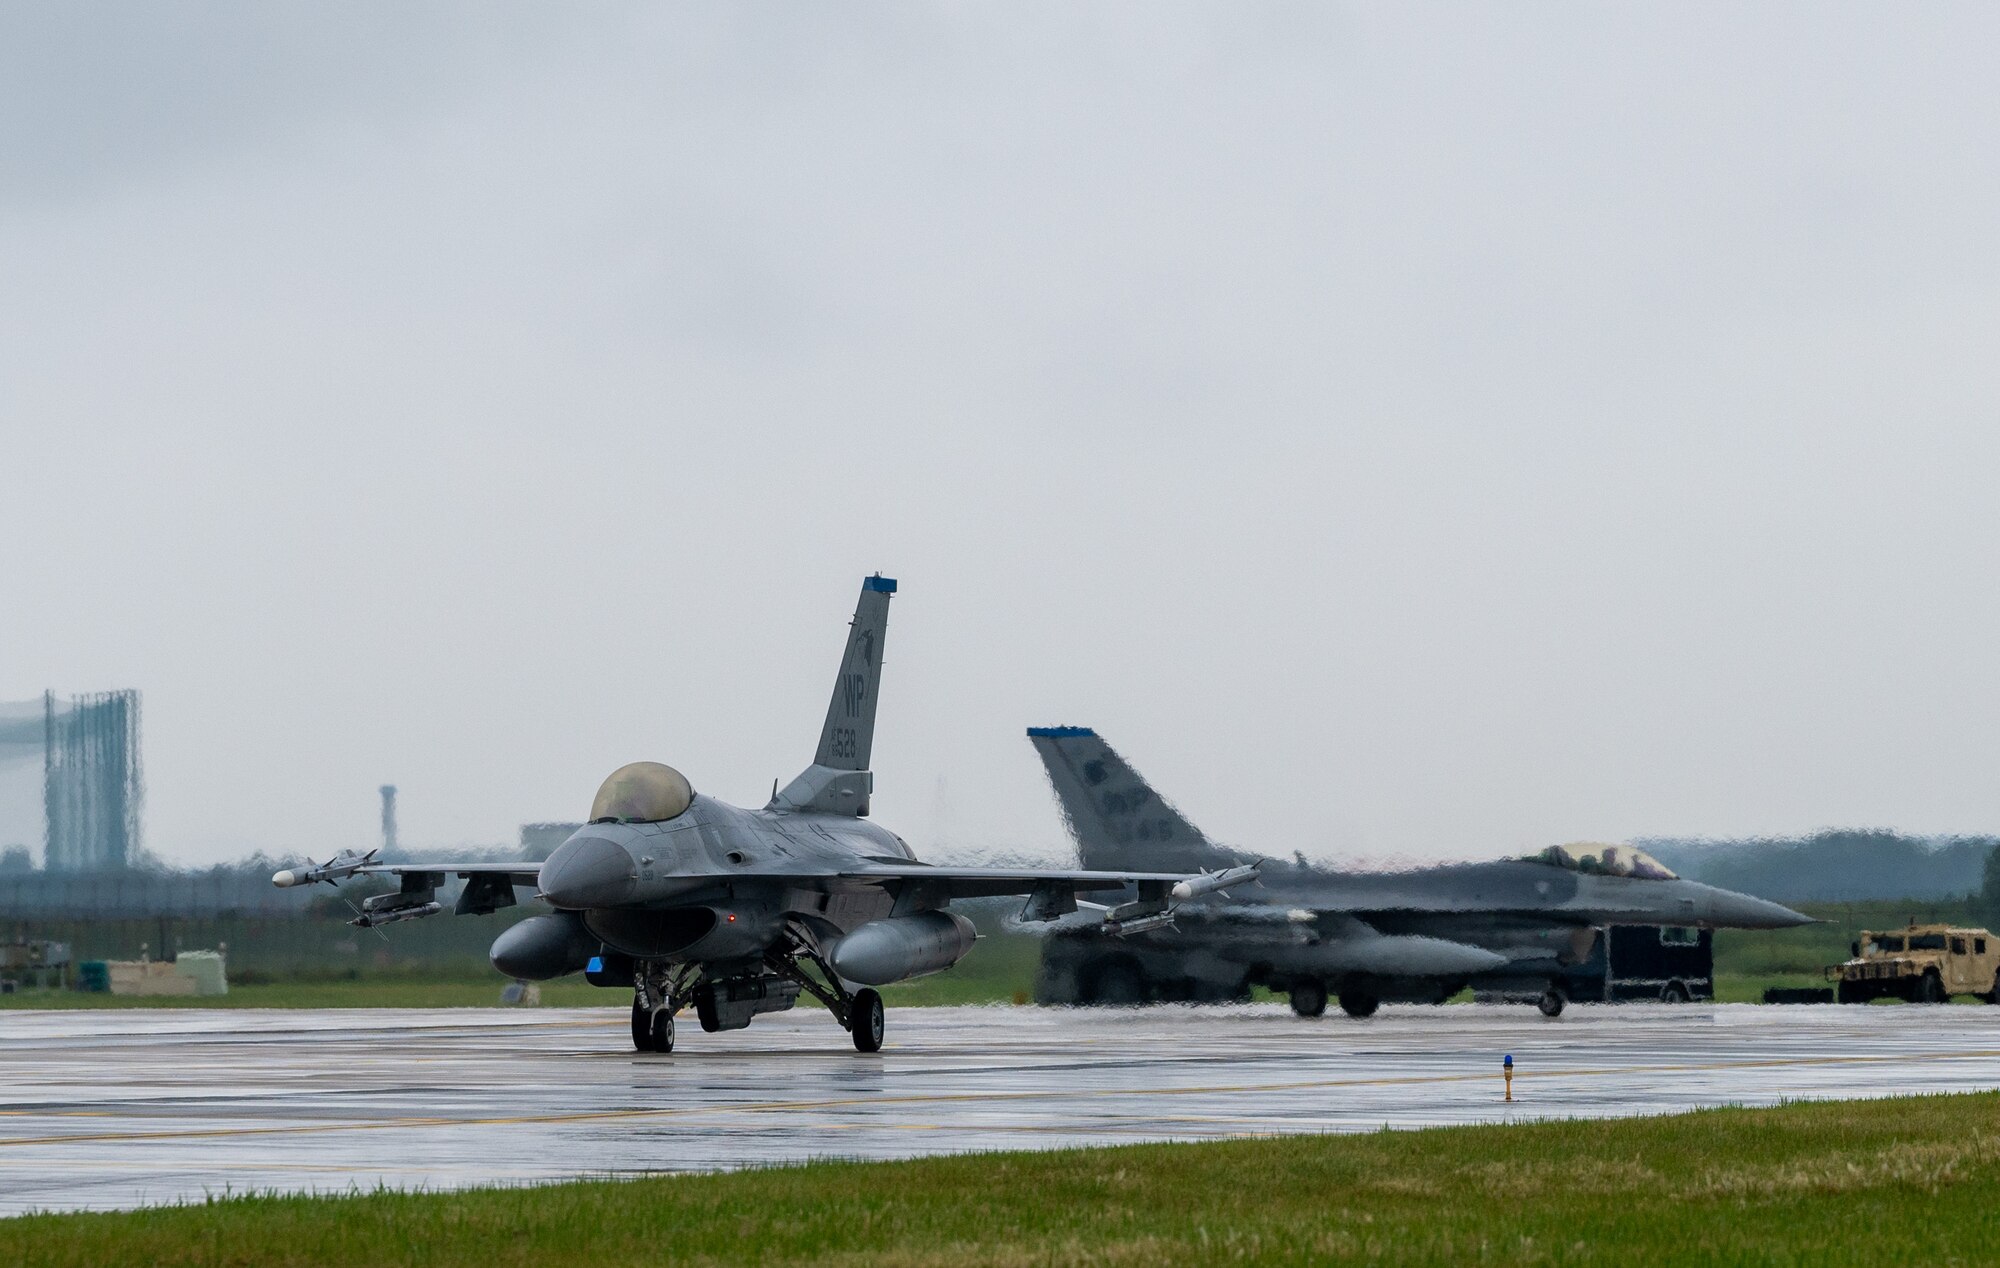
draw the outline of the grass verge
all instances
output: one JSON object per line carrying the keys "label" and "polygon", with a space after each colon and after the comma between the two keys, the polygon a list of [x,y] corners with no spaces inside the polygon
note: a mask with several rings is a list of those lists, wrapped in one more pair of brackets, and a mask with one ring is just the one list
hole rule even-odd
{"label": "grass verge", "polygon": [[256,1197],[129,1213],[32,1216],[0,1221],[0,1262],[28,1265],[479,1265],[720,1263],[901,1265],[1246,1262],[1805,1264],[1882,1260],[1939,1265],[1987,1262],[2000,1237],[2000,1094],[1721,1110],[1618,1122],[1561,1122],[924,1159],[886,1164],[832,1163],[734,1173],[420,1195],[382,1192],[339,1198]]}
{"label": "grass verge", "polygon": [[[126,996],[54,990],[25,990],[0,996],[0,1009],[207,1008],[436,1008],[497,1006],[507,981],[495,972],[458,968],[428,973],[420,965],[332,978],[300,975],[282,980],[232,984],[227,995],[215,997]],[[1028,937],[983,938],[969,957],[949,971],[882,988],[885,1003],[891,1007],[1024,1002],[1034,974],[1040,943]],[[629,1006],[630,990],[592,987],[575,976],[539,985],[543,1007]]]}

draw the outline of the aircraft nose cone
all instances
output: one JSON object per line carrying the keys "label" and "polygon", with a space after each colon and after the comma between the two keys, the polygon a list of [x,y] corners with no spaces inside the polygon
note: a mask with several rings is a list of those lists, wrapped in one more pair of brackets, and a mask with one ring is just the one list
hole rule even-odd
{"label": "aircraft nose cone", "polygon": [[614,906],[631,901],[637,880],[637,865],[628,851],[615,842],[598,837],[575,838],[558,847],[543,865],[539,879],[540,896],[559,909],[578,910]]}
{"label": "aircraft nose cone", "polygon": [[1709,923],[1716,927],[1761,930],[1789,928],[1816,923],[1814,919],[1780,904],[1729,890],[1712,889],[1708,895]]}

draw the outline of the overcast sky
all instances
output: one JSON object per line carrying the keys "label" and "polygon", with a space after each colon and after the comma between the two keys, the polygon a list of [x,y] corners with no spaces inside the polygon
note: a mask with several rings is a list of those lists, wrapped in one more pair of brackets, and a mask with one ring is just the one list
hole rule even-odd
{"label": "overcast sky", "polygon": [[699,790],[755,805],[809,761],[860,576],[898,577],[876,751],[876,817],[916,844],[1053,851],[1062,832],[1024,726],[1093,724],[1211,834],[1255,848],[1370,859],[1479,856],[1571,839],[1800,832],[1838,823],[1934,832],[2000,831],[2000,101],[1991,70],[2000,17],[1988,6],[1163,5],[95,6],[8,2],[0,12],[0,701],[135,685],[145,692],[149,846],[181,863],[372,841],[378,783],[399,783],[408,842],[507,842],[523,820],[581,817],[602,775],[638,757],[679,765]]}

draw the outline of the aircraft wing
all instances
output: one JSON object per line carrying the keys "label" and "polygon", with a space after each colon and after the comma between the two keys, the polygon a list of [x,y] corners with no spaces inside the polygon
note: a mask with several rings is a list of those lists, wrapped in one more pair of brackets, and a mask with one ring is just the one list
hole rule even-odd
{"label": "aircraft wing", "polygon": [[1211,873],[1167,873],[1011,868],[966,868],[908,864],[872,864],[838,873],[842,881],[880,884],[896,891],[899,909],[905,902],[936,902],[964,898],[1027,895],[1021,919],[1048,923],[1077,910],[1077,893],[1115,891],[1136,885],[1138,899],[1107,911],[1102,926],[1115,935],[1135,933],[1173,923],[1179,903],[1256,879],[1259,865],[1253,864]]}
{"label": "aircraft wing", "polygon": [[1090,893],[1117,890],[1136,884],[1159,885],[1163,891],[1175,884],[1191,879],[1188,873],[1162,873],[1050,870],[1026,868],[968,868],[914,864],[906,865],[872,865],[838,872],[840,879],[884,883],[912,882],[936,888],[940,893],[955,899],[1029,894],[1044,888]]}
{"label": "aircraft wing", "polygon": [[389,874],[393,875],[426,874],[449,874],[464,879],[486,876],[504,876],[517,885],[536,884],[542,864],[528,861],[511,861],[502,863],[441,863],[373,864],[356,868],[357,874]]}
{"label": "aircraft wing", "polygon": [[277,872],[272,879],[275,886],[282,888],[323,883],[335,883],[358,874],[384,874],[405,877],[436,877],[439,884],[447,874],[469,879],[486,877],[504,878],[512,884],[531,885],[536,883],[542,863],[530,861],[513,861],[498,863],[432,863],[386,864],[375,861],[376,849],[363,854],[345,850],[326,862]]}
{"label": "aircraft wing", "polygon": [[443,909],[436,892],[449,875],[467,880],[453,909],[459,914],[484,914],[515,904],[514,886],[537,884],[540,862],[383,864],[374,861],[375,850],[362,854],[346,850],[326,862],[277,872],[272,883],[281,888],[322,883],[333,884],[359,874],[396,875],[402,884],[398,892],[365,897],[352,924],[363,928],[436,914]]}

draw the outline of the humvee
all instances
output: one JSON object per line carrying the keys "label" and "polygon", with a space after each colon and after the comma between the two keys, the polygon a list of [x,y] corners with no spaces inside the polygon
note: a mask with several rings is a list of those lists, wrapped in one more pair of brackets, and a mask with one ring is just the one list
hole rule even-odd
{"label": "humvee", "polygon": [[1878,998],[1895,998],[1917,1003],[1943,1003],[1955,994],[1974,994],[1987,1003],[2000,1003],[2000,943],[1988,930],[1913,923],[1905,929],[1884,932],[1864,931],[1851,948],[1852,958],[1825,971],[1834,985],[1838,1003],[1865,1003]]}

